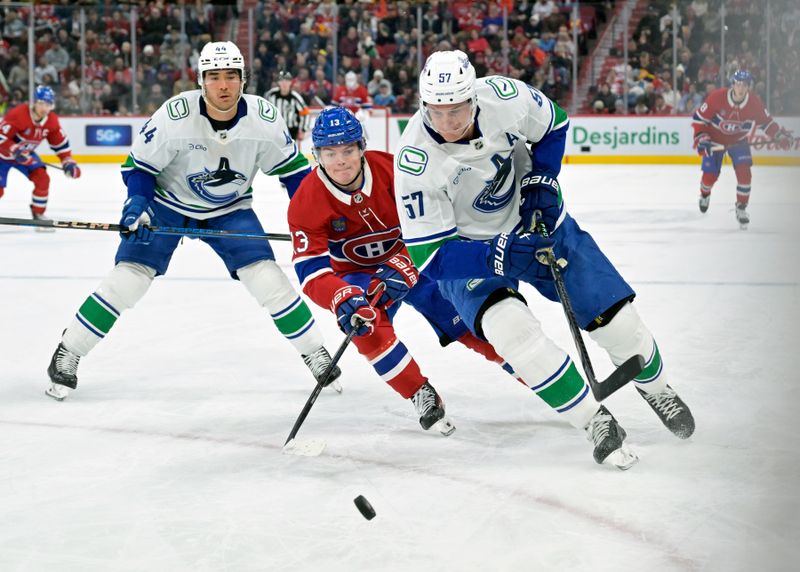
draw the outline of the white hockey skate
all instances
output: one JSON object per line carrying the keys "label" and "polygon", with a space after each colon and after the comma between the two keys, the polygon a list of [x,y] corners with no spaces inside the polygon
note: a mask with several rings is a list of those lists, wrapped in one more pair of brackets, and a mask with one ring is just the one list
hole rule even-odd
{"label": "white hockey skate", "polygon": [[[48,221],[53,220],[43,214],[38,214],[34,213],[31,207],[31,213],[33,220]],[[55,227],[44,227],[38,226],[34,228],[36,232],[41,232],[48,233],[55,232]]]}
{"label": "white hockey skate", "polygon": [[750,219],[749,215],[746,210],[747,206],[746,204],[736,203],[735,212],[736,218],[739,223],[741,230],[747,230]]}
{"label": "white hockey skate", "polygon": [[701,213],[705,213],[708,209],[710,204],[710,195],[705,195],[701,194],[699,198],[698,203],[699,209]]}

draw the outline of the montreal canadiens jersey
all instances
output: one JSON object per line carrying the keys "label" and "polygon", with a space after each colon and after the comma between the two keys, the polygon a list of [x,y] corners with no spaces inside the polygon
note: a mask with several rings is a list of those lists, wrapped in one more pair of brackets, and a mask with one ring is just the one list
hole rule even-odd
{"label": "montreal canadiens jersey", "polygon": [[764,131],[769,137],[773,137],[779,129],[757,94],[749,92],[741,103],[737,104],[732,100],[732,90],[728,88],[720,88],[711,92],[704,103],[694,112],[693,125],[695,137],[702,133],[707,133],[716,144],[731,145],[744,140],[757,129]]}
{"label": "montreal canadiens jersey", "polygon": [[201,109],[206,109],[199,89],[182,93],[166,101],[141,128],[123,165],[123,173],[135,168],[151,174],[156,178],[155,201],[184,215],[203,220],[252,206],[252,182],[258,170],[284,178],[308,169],[308,162],[288,133],[284,120],[274,106],[261,97],[245,94],[240,100],[235,123],[225,131],[215,131]]}
{"label": "montreal canadiens jersey", "polygon": [[399,252],[406,252],[402,241],[392,180],[392,155],[377,151],[365,151],[364,183],[361,189],[352,193],[346,193],[338,189],[318,167],[305,178],[291,200],[288,210],[288,221],[293,243],[293,260],[298,277],[305,293],[318,305],[328,307],[335,290],[347,284],[336,275],[352,272],[371,270]]}
{"label": "montreal canadiens jersey", "polygon": [[[476,118],[477,136],[469,142],[446,143],[424,123],[419,110],[410,120],[399,142],[394,167],[396,200],[405,243],[416,266],[422,271],[445,241],[460,238],[487,240],[501,232],[512,232],[520,226],[518,181],[535,166],[554,177],[558,175],[563,154],[563,138],[569,124],[567,114],[539,91],[518,80],[495,75],[476,80],[478,107]],[[543,145],[549,138],[562,138],[561,145]],[[541,153],[533,150],[533,158],[528,144],[542,144]]]}
{"label": "montreal canadiens jersey", "polygon": [[30,153],[34,152],[43,140],[47,140],[51,148],[62,160],[71,155],[69,142],[56,114],[51,112],[40,122],[35,122],[32,117],[30,107],[26,104],[20,104],[11,109],[0,121],[0,158],[9,161],[14,161],[14,152],[12,148],[16,145]]}

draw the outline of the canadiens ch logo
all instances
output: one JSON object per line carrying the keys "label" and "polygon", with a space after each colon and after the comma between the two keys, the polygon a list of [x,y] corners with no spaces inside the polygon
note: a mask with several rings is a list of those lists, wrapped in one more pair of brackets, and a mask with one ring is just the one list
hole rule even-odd
{"label": "canadiens ch logo", "polygon": [[217,204],[227,203],[238,195],[238,189],[226,194],[216,194],[211,191],[219,187],[223,187],[229,184],[237,186],[242,186],[247,180],[247,176],[230,168],[229,158],[221,157],[218,167],[212,171],[205,168],[200,172],[188,175],[186,180],[191,190],[200,197],[209,202]]}
{"label": "canadiens ch logo", "polygon": [[367,266],[378,264],[401,249],[402,245],[400,241],[401,229],[397,227],[395,228],[357,237],[346,241],[342,246],[342,254],[349,260],[357,264]]}

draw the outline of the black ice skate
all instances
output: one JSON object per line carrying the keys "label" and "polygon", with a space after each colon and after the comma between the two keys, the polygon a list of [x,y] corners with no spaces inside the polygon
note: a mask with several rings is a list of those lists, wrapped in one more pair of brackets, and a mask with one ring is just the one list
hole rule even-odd
{"label": "black ice skate", "polygon": [[736,218],[740,225],[740,229],[746,230],[750,221],[749,215],[746,210],[747,205],[742,203],[736,203],[735,212]]}
{"label": "black ice skate", "polygon": [[693,434],[695,427],[695,423],[692,413],[683,401],[668,384],[662,392],[648,394],[637,387],[637,390],[658,416],[662,422],[673,434],[682,439],[686,439]]}
{"label": "black ice skate", "polygon": [[[321,348],[310,354],[302,356],[304,362],[310,370],[319,384],[323,382],[322,377],[326,371],[332,360],[327,350],[323,346]],[[338,366],[334,366],[323,386],[325,387],[330,386],[340,393],[342,392],[342,385],[336,380],[341,376],[341,371]]]}
{"label": "black ice skate", "polygon": [[81,356],[77,355],[66,349],[60,342],[52,357],[47,370],[48,375],[51,381],[51,386],[45,391],[47,395],[59,401],[63,401],[68,396],[71,389],[75,389],[78,381],[77,376],[77,370],[79,362]]}
{"label": "black ice skate", "polygon": [[623,444],[627,434],[613,416],[604,406],[600,407],[585,428],[587,439],[595,444],[593,454],[595,460],[599,465],[607,461],[621,470],[626,470],[638,462],[638,457]]}
{"label": "black ice skate", "polygon": [[700,212],[703,213],[707,212],[710,202],[710,195],[705,195],[701,194],[698,203]]}
{"label": "black ice skate", "polygon": [[419,420],[420,424],[425,431],[435,427],[443,436],[448,436],[455,431],[455,427],[450,420],[446,417],[444,405],[442,400],[434,388],[426,381],[411,398],[411,400],[419,416]]}

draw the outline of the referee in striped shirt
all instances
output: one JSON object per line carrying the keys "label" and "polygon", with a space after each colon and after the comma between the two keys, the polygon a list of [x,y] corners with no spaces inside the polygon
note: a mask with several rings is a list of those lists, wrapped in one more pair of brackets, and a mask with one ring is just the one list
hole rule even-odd
{"label": "referee in striped shirt", "polygon": [[291,89],[292,74],[286,70],[281,70],[278,74],[277,82],[278,86],[267,91],[265,98],[279,110],[286,123],[292,138],[297,141],[301,141],[308,130],[310,117],[310,113],[302,96],[297,92]]}

